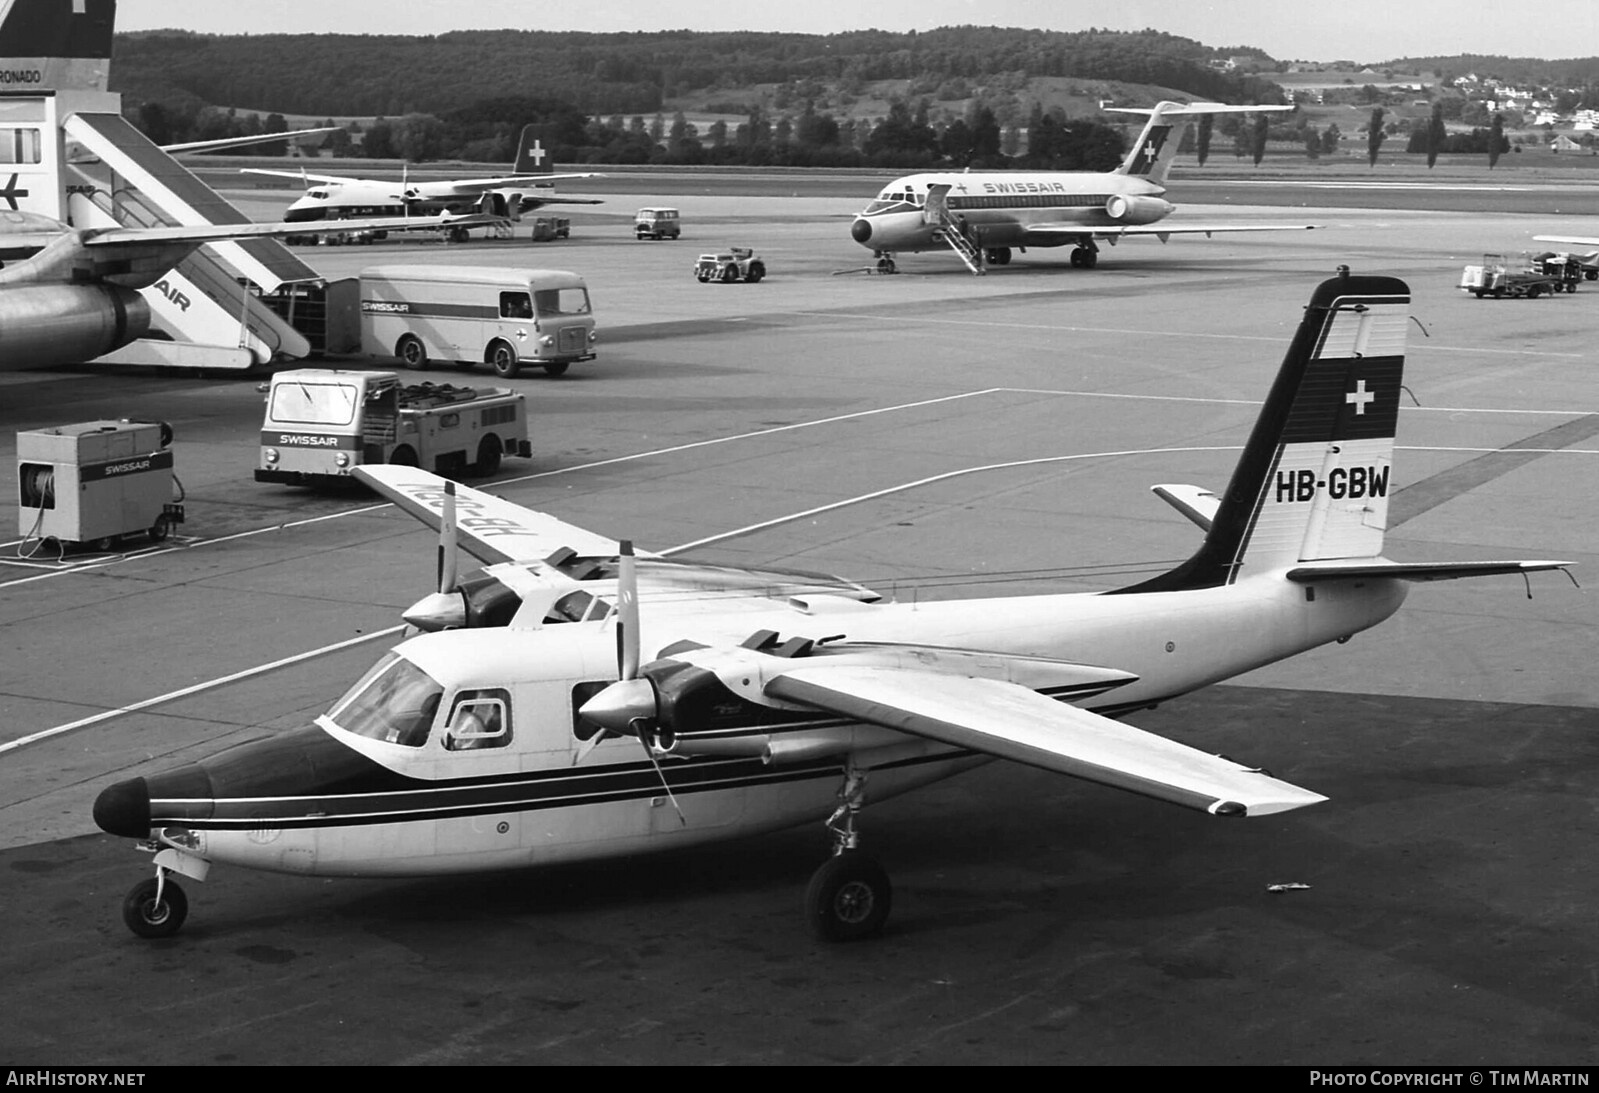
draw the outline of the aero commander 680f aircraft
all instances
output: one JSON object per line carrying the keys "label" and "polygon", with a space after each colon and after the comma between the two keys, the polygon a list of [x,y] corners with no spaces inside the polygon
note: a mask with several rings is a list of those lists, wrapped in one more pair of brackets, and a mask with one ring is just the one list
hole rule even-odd
{"label": "aero commander 680f aircraft", "polygon": [[1170,235],[1229,231],[1307,230],[1314,224],[1164,224],[1176,207],[1165,199],[1165,183],[1178,147],[1185,118],[1205,114],[1289,111],[1291,106],[1227,105],[1208,103],[1185,105],[1167,101],[1152,108],[1118,108],[1118,112],[1147,114],[1150,118],[1121,165],[1111,172],[953,172],[916,174],[891,181],[852,223],[851,238],[876,254],[880,272],[895,272],[894,254],[950,248],[976,273],[982,273],[985,265],[1008,265],[1013,248],[1074,246],[1070,260],[1073,267],[1092,268],[1097,264],[1099,239],[1113,244],[1130,235],[1154,235],[1164,243]]}
{"label": "aero commander 680f aircraft", "polygon": [[[155,874],[128,893],[123,915],[136,934],[162,937],[179,929],[188,904],[172,873],[203,880],[213,862],[316,875],[399,876],[507,869],[680,847],[827,819],[836,849],[809,884],[806,915],[821,938],[843,941],[876,933],[889,913],[891,890],[884,871],[858,848],[861,807],[1001,757],[1224,817],[1267,816],[1324,799],[1257,769],[1124,725],[1114,718],[1371,627],[1398,609],[1411,582],[1563,568],[1560,561],[1395,562],[1382,557],[1409,302],[1408,286],[1392,277],[1343,275],[1317,287],[1226,490],[1219,498],[1194,486],[1155,487],[1206,533],[1193,557],[1167,573],[1113,592],[887,604],[859,585],[694,566],[651,555],[414,468],[373,466],[358,473],[402,508],[440,530],[440,588],[405,614],[426,632],[396,646],[310,726],[237,746],[200,762],[107,787],[93,806],[96,823],[155,852]],[[488,567],[458,581],[456,537]]]}

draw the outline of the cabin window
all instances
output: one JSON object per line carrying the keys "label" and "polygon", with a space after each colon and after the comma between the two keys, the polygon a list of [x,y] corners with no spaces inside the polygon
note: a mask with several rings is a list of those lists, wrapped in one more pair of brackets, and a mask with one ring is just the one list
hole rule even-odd
{"label": "cabin window", "polygon": [[505,689],[464,690],[456,696],[443,740],[444,748],[453,751],[474,750],[505,747],[512,737],[509,710],[509,694]]}
{"label": "cabin window", "polygon": [[501,318],[518,319],[529,319],[533,317],[533,306],[531,296],[525,292],[502,292],[500,296],[500,314]]}
{"label": "cabin window", "polygon": [[443,692],[442,686],[424,671],[398,654],[391,652],[384,657],[333,706],[327,716],[339,728],[357,735],[407,747],[420,747],[426,742],[439,707]]}
{"label": "cabin window", "polygon": [[573,734],[577,740],[585,742],[606,731],[599,725],[582,717],[578,712],[589,700],[613,684],[614,680],[579,682],[572,689],[572,712]]}
{"label": "cabin window", "polygon": [[0,163],[9,164],[36,164],[42,162],[41,130],[34,128],[0,127]]}

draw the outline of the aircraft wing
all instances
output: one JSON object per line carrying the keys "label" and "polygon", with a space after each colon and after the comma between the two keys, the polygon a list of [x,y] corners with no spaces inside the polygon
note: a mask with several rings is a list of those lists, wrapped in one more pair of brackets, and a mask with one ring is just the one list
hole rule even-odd
{"label": "aircraft wing", "polygon": [[1310,224],[1191,224],[1169,225],[1163,221],[1153,224],[1112,227],[1089,227],[1079,224],[1029,224],[1025,228],[1021,244],[1039,246],[1059,245],[1089,236],[1115,243],[1122,237],[1154,235],[1164,241],[1171,235],[1202,234],[1208,237],[1218,232],[1237,232],[1314,230],[1321,226]]}
{"label": "aircraft wing", "polygon": [[468,196],[505,188],[530,185],[539,185],[556,181],[604,177],[602,173],[585,173],[517,175],[493,178],[453,180],[416,183],[410,187],[411,193],[418,197],[435,199],[456,196]]}
{"label": "aircraft wing", "polygon": [[1234,762],[1057,701],[1014,683],[927,670],[817,664],[787,671],[766,683],[764,693],[828,712],[1219,815],[1266,815],[1314,804],[1327,798]]}
{"label": "aircraft wing", "polygon": [[172,154],[195,153],[247,146],[285,140],[293,140],[303,137],[333,132],[340,127],[321,127],[309,129],[235,137],[160,146],[163,151]]}
{"label": "aircraft wing", "polygon": [[318,182],[334,185],[353,183],[368,183],[374,185],[382,185],[389,184],[380,181],[347,176],[330,175],[298,171],[252,168],[242,168],[239,172],[266,176],[287,178],[304,182]]}
{"label": "aircraft wing", "polygon": [[114,227],[99,229],[84,229],[78,233],[79,241],[89,248],[137,247],[150,245],[191,244],[198,246],[208,242],[234,239],[314,234],[331,232],[428,230],[448,226],[468,226],[492,222],[492,218],[474,214],[469,216],[448,215],[429,217],[358,219],[289,223],[216,224],[143,228]]}
{"label": "aircraft wing", "polygon": [[[614,557],[617,552],[617,539],[599,535],[487,493],[456,484],[457,528],[464,549],[484,563],[541,561],[565,547],[583,557]],[[357,466],[354,475],[410,515],[436,531],[440,525],[444,491],[442,478],[418,468],[389,465]],[[640,557],[654,557],[641,551]]]}
{"label": "aircraft wing", "polygon": [[1532,237],[1537,241],[1559,243],[1583,246],[1592,246],[1599,247],[1599,237],[1566,237],[1542,235]]}

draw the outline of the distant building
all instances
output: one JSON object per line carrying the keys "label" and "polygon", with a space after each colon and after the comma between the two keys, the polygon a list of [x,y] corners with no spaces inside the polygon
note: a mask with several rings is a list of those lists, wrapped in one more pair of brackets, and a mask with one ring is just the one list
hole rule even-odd
{"label": "distant building", "polygon": [[1582,151],[1582,146],[1563,134],[1550,141],[1549,150],[1554,153],[1577,151]]}

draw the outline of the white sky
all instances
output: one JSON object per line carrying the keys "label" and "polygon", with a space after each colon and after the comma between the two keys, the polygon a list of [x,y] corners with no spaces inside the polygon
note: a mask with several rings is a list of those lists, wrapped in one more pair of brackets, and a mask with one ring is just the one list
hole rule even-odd
{"label": "white sky", "polygon": [[174,27],[212,33],[304,33],[435,34],[454,29],[524,29],[614,31],[676,29],[785,31],[823,34],[870,28],[898,31],[964,24],[1065,30],[1154,28],[1216,47],[1251,45],[1281,59],[1381,61],[1397,57],[1475,53],[1552,58],[1599,55],[1599,0],[1242,0],[920,0],[874,5],[854,0],[813,0],[796,4],[764,4],[750,0],[592,0],[558,4],[549,0],[500,0],[478,5],[432,0],[119,0],[118,30]]}

